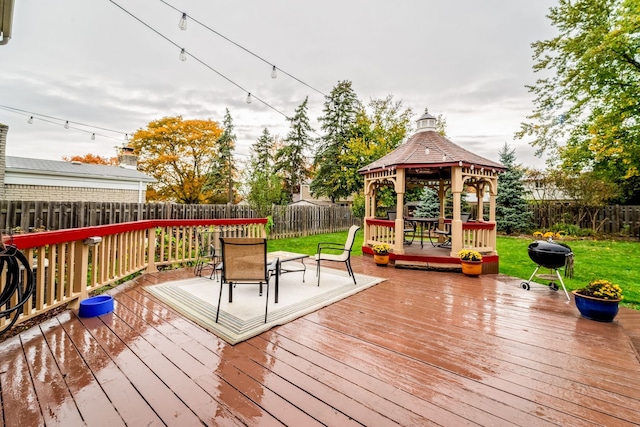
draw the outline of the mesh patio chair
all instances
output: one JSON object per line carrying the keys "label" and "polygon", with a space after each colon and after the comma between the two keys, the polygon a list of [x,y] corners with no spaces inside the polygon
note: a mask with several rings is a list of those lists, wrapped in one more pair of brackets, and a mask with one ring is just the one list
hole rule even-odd
{"label": "mesh patio chair", "polygon": [[222,288],[225,283],[229,285],[229,303],[233,303],[233,289],[236,284],[259,284],[259,296],[263,295],[263,284],[267,285],[265,308],[265,323],[267,322],[269,291],[269,279],[275,275],[275,285],[277,291],[279,283],[278,264],[280,259],[276,258],[267,265],[267,241],[263,238],[220,238],[222,261],[220,265],[221,275],[219,298],[215,321],[218,322],[222,292]]}
{"label": "mesh patio chair", "polygon": [[317,269],[316,274],[318,278],[318,287],[320,284],[320,265],[321,261],[344,262],[349,274],[353,279],[355,286],[356,280],[350,262],[350,258],[356,234],[360,227],[354,224],[349,230],[347,239],[344,245],[339,243],[329,242],[322,242],[318,243],[315,259],[317,264]]}

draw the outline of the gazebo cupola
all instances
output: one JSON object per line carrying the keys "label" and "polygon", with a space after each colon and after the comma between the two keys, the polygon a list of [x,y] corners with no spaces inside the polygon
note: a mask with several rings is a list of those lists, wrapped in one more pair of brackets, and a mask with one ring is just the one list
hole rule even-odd
{"label": "gazebo cupola", "polygon": [[428,109],[425,109],[425,113],[417,120],[417,132],[430,131],[436,131],[436,119],[433,115],[429,114]]}

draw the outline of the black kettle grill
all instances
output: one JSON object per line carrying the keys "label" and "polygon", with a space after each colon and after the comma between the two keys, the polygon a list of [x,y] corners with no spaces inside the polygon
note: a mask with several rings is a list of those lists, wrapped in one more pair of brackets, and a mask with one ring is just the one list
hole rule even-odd
{"label": "black kettle grill", "polygon": [[536,277],[545,280],[550,280],[549,287],[556,292],[559,288],[555,281],[557,278],[560,282],[569,301],[570,298],[560,275],[558,269],[565,267],[565,277],[572,277],[573,273],[573,253],[571,249],[568,245],[550,240],[538,240],[528,245],[528,254],[530,258],[537,266],[528,281],[521,283],[521,287],[526,290],[529,290],[531,281],[541,267],[553,270],[555,274],[542,274]]}

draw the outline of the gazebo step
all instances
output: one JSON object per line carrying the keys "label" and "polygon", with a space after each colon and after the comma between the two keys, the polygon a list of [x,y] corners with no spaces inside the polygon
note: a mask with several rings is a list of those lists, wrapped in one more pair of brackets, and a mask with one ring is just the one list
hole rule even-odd
{"label": "gazebo step", "polygon": [[454,271],[462,269],[461,268],[460,264],[450,263],[439,263],[419,261],[409,260],[395,260],[395,268],[413,269],[432,270]]}

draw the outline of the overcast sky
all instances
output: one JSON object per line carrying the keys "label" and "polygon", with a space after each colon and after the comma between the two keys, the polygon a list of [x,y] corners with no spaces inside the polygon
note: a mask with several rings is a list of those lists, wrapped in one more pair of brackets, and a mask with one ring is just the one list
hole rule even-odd
{"label": "overcast sky", "polygon": [[[308,96],[311,124],[320,133],[317,118],[321,115],[324,98],[339,81],[350,80],[356,93],[364,103],[389,95],[414,112],[414,121],[428,108],[432,115],[442,114],[447,120],[447,134],[452,141],[491,160],[498,160],[498,152],[505,142],[515,148],[519,163],[544,168],[544,161],[534,157],[527,140],[515,140],[513,136],[534,106],[525,85],[534,83],[531,42],[551,38],[554,32],[545,16],[555,0],[326,0],[320,1],[270,0],[220,1],[164,0],[168,3],[307,84],[310,88],[281,73],[274,79],[270,78],[272,67],[190,20],[186,32],[177,28],[181,14],[159,0],[16,0],[11,41],[0,48],[0,105],[49,116],[54,124],[36,119],[32,125],[27,123],[30,113],[19,114],[0,109],[0,122],[9,126],[7,155],[59,160],[66,155],[96,154],[111,157],[124,142],[124,135],[72,124],[88,132],[64,128],[60,119],[128,133],[147,126],[148,121],[178,114],[186,118],[222,120],[228,107],[236,127],[238,159],[245,159],[250,147],[266,127],[273,134],[285,136],[289,125],[285,118]],[[250,105],[245,102],[248,91],[266,102],[269,107],[254,99]],[[180,46],[194,57],[179,61]]]}

